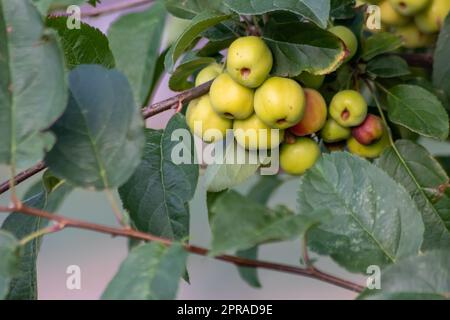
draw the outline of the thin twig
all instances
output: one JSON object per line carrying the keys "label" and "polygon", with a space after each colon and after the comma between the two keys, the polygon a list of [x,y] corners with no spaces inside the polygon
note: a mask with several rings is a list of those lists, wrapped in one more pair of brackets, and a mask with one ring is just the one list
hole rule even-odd
{"label": "thin twig", "polygon": [[[179,106],[180,102],[187,103],[205,94],[209,91],[212,81],[211,81],[200,86],[184,91],[177,95],[165,100],[151,105],[142,109],[142,114],[145,120],[146,119],[168,110],[177,108]],[[15,176],[14,180],[16,185],[17,185],[38,173],[47,168],[44,162],[40,162],[32,167],[22,172]],[[12,179],[2,183],[0,186],[0,195],[11,189],[10,188]]]}
{"label": "thin twig", "polygon": [[[66,228],[70,227],[75,228],[89,230],[114,236],[119,236],[141,240],[157,242],[167,246],[172,245],[172,240],[156,236],[131,229],[120,228],[116,228],[65,217],[41,210],[25,206],[18,208],[0,207],[0,212],[10,213],[11,212],[20,212],[27,215],[39,217],[57,222]],[[358,293],[363,291],[364,287],[354,283],[328,274],[316,269],[308,269],[264,261],[252,260],[230,255],[220,255],[213,258],[240,266],[265,269],[294,274],[311,278],[326,282]],[[204,248],[188,244],[183,244],[185,250],[194,254],[205,256],[209,256],[209,250]]]}

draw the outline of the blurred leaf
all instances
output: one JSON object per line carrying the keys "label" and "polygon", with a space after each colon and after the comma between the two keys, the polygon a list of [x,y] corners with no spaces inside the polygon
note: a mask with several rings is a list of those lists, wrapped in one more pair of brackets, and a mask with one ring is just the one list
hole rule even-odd
{"label": "blurred leaf", "polygon": [[20,257],[19,252],[19,243],[13,235],[6,231],[0,230],[0,300],[3,300],[7,295],[9,291],[9,287],[11,282],[17,271]]}
{"label": "blurred leaf", "polygon": [[188,203],[192,198],[196,189],[198,177],[198,165],[192,163],[177,163],[173,158],[173,154],[180,152],[180,143],[176,132],[182,131],[188,135],[182,137],[183,156],[187,149],[189,160],[194,160],[193,139],[182,115],[176,114],[169,122],[164,131],[146,130],[146,144],[142,161],[132,176],[119,190],[122,201],[136,227],[141,231],[172,239],[183,239],[189,235],[189,208]]}
{"label": "blurred leaf", "polygon": [[444,212],[445,208],[437,208],[445,202],[434,204],[425,193],[426,188],[433,189],[448,181],[448,177],[446,173],[440,165],[429,153],[425,148],[408,140],[400,140],[396,142],[396,149],[391,147],[382,155],[377,164],[395,180],[405,187],[421,212],[425,227],[424,241],[422,246],[422,250],[440,249],[441,248],[450,249],[450,216]]}
{"label": "blurred leaf", "polygon": [[364,44],[362,52],[362,60],[368,61],[374,58],[379,55],[395,51],[402,46],[402,41],[400,37],[395,35],[391,33],[384,32],[380,32],[373,35],[366,39],[366,41]]}
{"label": "blurred leaf", "polygon": [[285,241],[301,237],[308,230],[327,216],[326,210],[320,210],[315,218],[301,215],[295,215],[285,208],[270,209],[234,191],[227,191],[219,196],[214,202],[211,208],[212,213],[211,226],[212,236],[211,255],[218,255],[225,252],[235,250],[244,250],[249,249],[259,244],[276,241]]}
{"label": "blurred leaf", "polygon": [[288,11],[301,16],[315,23],[322,28],[326,28],[328,22],[330,10],[330,0],[266,0],[262,1],[258,0],[250,0],[246,1],[238,0],[224,0],[225,5],[235,12],[241,15],[260,15],[276,11]]}
{"label": "blurred leaf", "polygon": [[47,154],[45,162],[56,176],[66,179],[71,184],[82,187],[93,187],[97,189],[113,188],[121,185],[131,176],[135,168],[139,165],[144,145],[144,125],[138,109],[133,99],[131,89],[124,75],[115,70],[108,70],[97,65],[82,65],[72,70],[69,78],[70,86],[70,97],[67,109],[63,116],[53,125],[51,129],[57,137],[57,142],[52,150]]}
{"label": "blurred leaf", "polygon": [[180,18],[185,19],[193,19],[198,13],[206,10],[209,11],[215,11],[221,9],[223,0],[182,0],[184,1],[176,0],[165,0],[166,7],[169,12],[173,15]]}
{"label": "blurred leaf", "polygon": [[[448,16],[444,24],[441,29],[437,43],[436,49],[434,53],[433,74],[433,83],[436,88],[438,88],[445,94],[447,102],[450,102],[450,65],[448,59],[450,55],[450,16]],[[447,103],[446,108],[450,111],[450,103]]]}
{"label": "blurred leaf", "polygon": [[[22,247],[22,255],[18,262],[18,273],[11,282],[8,297],[11,300],[33,300],[37,299],[37,281],[36,262],[42,240],[42,236],[32,240]],[[49,176],[47,171],[44,175],[43,180],[39,181],[28,190],[24,197],[24,205],[50,212],[55,212],[61,204],[72,188],[61,181],[55,184],[55,177]],[[19,239],[21,239],[34,232],[47,226],[48,220],[33,216],[24,215],[17,212],[9,215],[3,224],[1,229],[9,232]],[[48,189],[48,180],[53,180],[51,189]]]}
{"label": "blurred leaf", "polygon": [[107,287],[102,296],[102,300],[164,300],[175,299],[177,292],[180,278],[185,271],[185,266],[187,257],[187,253],[182,246],[178,244],[174,244],[168,247],[158,243],[147,243],[139,246],[133,249],[125,260],[121,265],[118,271]]}
{"label": "blurred leaf", "polygon": [[410,257],[399,261],[398,264],[387,267],[381,274],[382,283],[380,291],[376,289],[372,290],[367,289],[357,298],[361,299],[404,300],[421,300],[430,299],[434,300],[441,299],[450,299],[450,250],[436,250],[428,252],[423,255]]}
{"label": "blurred leaf", "polygon": [[389,119],[393,122],[409,129],[424,136],[440,139],[447,139],[449,132],[449,117],[442,104],[435,95],[419,86],[409,85],[397,85],[389,90],[387,97]]}
{"label": "blurred leaf", "polygon": [[162,39],[165,22],[166,12],[164,5],[161,1],[157,1],[145,11],[130,13],[122,16],[112,24],[108,31],[108,36],[111,48],[116,59],[117,69],[121,71],[127,76],[134,94],[135,101],[142,107],[148,101],[153,85],[154,77]]}
{"label": "blurred leaf", "polygon": [[275,75],[287,77],[294,77],[305,71],[314,74],[327,74],[337,69],[343,61],[345,56],[344,45],[338,38],[329,32],[321,29],[310,23],[298,22],[275,22],[272,20],[266,27],[263,37],[270,47],[274,56],[274,65],[273,72]]}
{"label": "blurred leaf", "polygon": [[383,171],[369,162],[345,152],[336,152],[329,154],[323,154],[320,160],[301,179],[298,195],[299,210],[302,215],[315,217],[314,210],[327,209],[331,211],[333,217],[309,232],[308,237],[308,244],[316,253],[328,255],[340,265],[352,272],[366,272],[367,267],[371,265],[383,266],[397,262],[401,258],[418,254],[423,238],[424,228],[420,213],[405,189],[391,178]]}
{"label": "blurred leaf", "polygon": [[16,169],[30,166],[44,157],[44,151],[50,149],[54,142],[54,137],[49,133],[44,131],[63,113],[67,100],[67,91],[65,78],[64,63],[61,50],[54,32],[44,29],[41,17],[32,4],[26,0],[17,0],[13,1],[2,1],[0,7],[0,138],[0,163],[16,166]]}
{"label": "blurred leaf", "polygon": [[379,56],[373,59],[368,62],[366,71],[370,74],[376,77],[385,78],[390,78],[403,76],[411,74],[407,62],[403,59],[397,56],[392,55],[390,56]]}
{"label": "blurred leaf", "polygon": [[347,19],[351,18],[355,16],[355,5],[356,1],[354,0],[331,0],[331,16],[336,19]]}
{"label": "blurred leaf", "polygon": [[49,9],[54,9],[65,10],[68,6],[75,5],[80,5],[86,2],[86,0],[31,0],[31,1],[36,7],[43,17],[47,16]]}
{"label": "blurred leaf", "polygon": [[80,23],[81,29],[71,29],[67,28],[67,17],[62,16],[60,17],[49,17],[46,22],[47,26],[53,28],[58,32],[64,51],[67,68],[72,69],[78,65],[85,64],[100,64],[107,68],[114,68],[115,64],[113,55],[109,47],[108,39],[106,37],[101,31],[85,23]]}
{"label": "blurred leaf", "polygon": [[207,11],[203,11],[195,17],[187,28],[180,36],[172,46],[168,53],[166,57],[165,64],[166,71],[172,73],[175,65],[175,64],[178,59],[183,53],[192,43],[196,39],[200,36],[202,32],[215,25],[230,18],[230,16],[222,14],[209,12]]}
{"label": "blurred leaf", "polygon": [[195,72],[200,70],[217,61],[213,58],[207,57],[200,57],[194,56],[183,61],[176,69],[171,76],[169,80],[169,88],[174,91],[183,91],[194,87],[194,81],[190,81],[189,79]]}

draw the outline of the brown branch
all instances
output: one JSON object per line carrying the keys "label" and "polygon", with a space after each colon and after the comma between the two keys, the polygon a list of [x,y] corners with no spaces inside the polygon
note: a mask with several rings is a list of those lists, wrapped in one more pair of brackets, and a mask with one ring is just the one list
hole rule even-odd
{"label": "brown branch", "polygon": [[[100,15],[109,14],[116,12],[134,8],[149,4],[153,2],[153,0],[127,0],[125,1],[106,6],[92,7],[88,7],[88,9],[81,9],[81,17],[95,17]],[[49,16],[64,16],[69,15],[64,11],[57,10],[50,13]]]}
{"label": "brown branch", "polygon": [[[0,212],[20,212],[27,215],[34,216],[58,222],[61,227],[69,227],[93,231],[114,236],[119,236],[146,241],[154,241],[168,246],[172,245],[173,241],[168,239],[130,229],[120,228],[116,228],[88,222],[65,217],[41,210],[21,205],[23,206],[15,208],[0,207]],[[303,268],[281,264],[263,261],[252,260],[230,255],[221,255],[213,258],[226,262],[245,267],[258,268],[294,274],[315,279],[347,289],[358,293],[363,291],[364,287],[349,281],[341,279],[321,271],[314,268]],[[185,250],[194,254],[205,256],[209,256],[209,250],[204,248],[188,244],[183,244]]]}
{"label": "brown branch", "polygon": [[409,65],[415,67],[421,67],[427,69],[432,69],[433,65],[433,56],[430,54],[407,53],[406,53],[397,54],[404,59],[405,59],[408,64]]}
{"label": "brown branch", "polygon": [[[200,86],[184,91],[177,95],[165,100],[151,105],[143,109],[142,112],[144,119],[147,119],[158,114],[171,109],[177,109],[182,102],[186,103],[205,94],[209,91],[212,81],[211,81]],[[38,173],[46,168],[46,166],[43,162],[39,162],[39,163],[32,167],[22,172],[15,176],[14,180],[16,185],[17,185]],[[11,186],[9,180],[4,182],[0,186],[0,195],[4,193],[9,190]]]}

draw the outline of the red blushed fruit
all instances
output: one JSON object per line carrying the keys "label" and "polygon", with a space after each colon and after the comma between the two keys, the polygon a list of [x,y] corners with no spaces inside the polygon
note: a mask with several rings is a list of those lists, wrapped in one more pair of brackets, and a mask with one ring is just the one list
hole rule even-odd
{"label": "red blushed fruit", "polygon": [[305,88],[304,90],[306,102],[304,115],[301,121],[296,125],[289,129],[291,133],[295,134],[297,136],[306,136],[314,133],[320,131],[323,127],[326,121],[327,115],[327,108],[325,100],[319,92],[313,89]]}
{"label": "red blushed fruit", "polygon": [[361,125],[352,129],[352,136],[360,143],[364,145],[369,145],[375,142],[381,138],[384,132],[384,128],[380,117],[370,114],[369,114]]}

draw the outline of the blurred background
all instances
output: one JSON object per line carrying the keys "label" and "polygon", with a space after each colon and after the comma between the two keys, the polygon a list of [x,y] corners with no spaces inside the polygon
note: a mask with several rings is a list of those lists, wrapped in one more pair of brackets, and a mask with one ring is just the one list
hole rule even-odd
{"label": "blurred background", "polygon": [[[98,299],[117,270],[121,262],[127,256],[127,240],[81,230],[67,229],[59,233],[46,236],[42,246],[38,261],[38,283],[40,299]],[[241,280],[235,266],[207,258],[191,255],[188,264],[191,284],[180,281],[179,299],[352,299],[356,297],[355,293],[311,279],[292,275],[263,270],[258,271],[262,285],[262,289],[253,289]],[[104,193],[76,189],[66,200],[58,213],[75,218],[110,225],[116,225],[114,216],[108,201]],[[208,247],[210,242],[210,236],[205,199],[207,193],[201,179],[196,195],[190,204],[191,212],[191,242],[196,245]],[[262,246],[259,259],[295,265],[299,265],[300,249],[300,242],[286,243]],[[296,204],[296,193],[298,181],[294,180],[283,185],[273,196],[270,205],[284,204],[295,210]],[[352,275],[342,270],[329,259],[318,257],[317,265],[325,271],[364,284],[366,278],[362,275]],[[106,33],[110,24],[122,14],[129,12],[127,11],[82,20]],[[66,289],[67,269],[71,264],[81,267],[81,290],[70,290]],[[164,41],[166,45],[184,29],[185,22],[168,17]],[[432,153],[439,155],[449,155],[450,150],[444,149],[444,145],[430,140],[420,140]],[[169,111],[149,120],[148,126],[154,128],[163,128],[173,112]],[[167,77],[164,77],[154,98],[155,102],[169,97],[174,94],[168,90]],[[33,182],[39,180],[39,176],[17,187],[21,196]],[[9,178],[8,168],[0,166],[1,182]],[[125,0],[102,0],[101,6],[110,6],[116,2],[121,2]],[[0,204],[4,205],[8,203],[9,193],[0,196]],[[251,186],[252,180],[239,188],[244,191]],[[148,7],[144,6],[131,10],[137,11]],[[0,225],[5,217],[0,216]]]}

